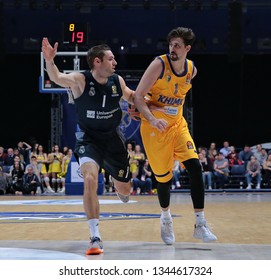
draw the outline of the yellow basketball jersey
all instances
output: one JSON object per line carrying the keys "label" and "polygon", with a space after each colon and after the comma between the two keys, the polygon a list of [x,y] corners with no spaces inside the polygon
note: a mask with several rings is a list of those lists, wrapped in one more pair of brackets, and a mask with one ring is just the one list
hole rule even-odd
{"label": "yellow basketball jersey", "polygon": [[183,113],[183,107],[185,100],[186,94],[192,87],[191,83],[194,67],[193,61],[186,59],[185,62],[185,69],[183,74],[179,75],[173,70],[169,56],[166,54],[157,57],[156,59],[160,59],[163,65],[163,70],[159,78],[152,87],[150,91],[146,96],[148,104],[157,106],[158,107],[162,107],[164,112],[153,111],[154,116],[157,118],[163,118],[168,121],[169,125],[174,124],[182,119]]}

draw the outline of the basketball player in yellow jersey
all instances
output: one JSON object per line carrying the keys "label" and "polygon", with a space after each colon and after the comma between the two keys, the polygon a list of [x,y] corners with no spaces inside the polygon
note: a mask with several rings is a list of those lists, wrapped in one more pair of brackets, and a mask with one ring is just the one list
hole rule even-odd
{"label": "basketball player in yellow jersey", "polygon": [[[140,130],[146,154],[158,183],[157,187],[158,197],[161,208],[161,216],[160,220],[161,228],[161,237],[164,242],[169,245],[173,244],[175,241],[172,218],[170,212],[170,188],[172,183],[174,160],[177,160],[184,165],[188,172],[190,177],[191,189],[191,194],[195,215],[194,238],[200,239],[204,242],[210,242],[218,240],[214,234],[213,234],[207,225],[204,215],[204,187],[200,165],[194,142],[189,132],[186,121],[183,116],[183,107],[186,95],[192,86],[191,81],[197,75],[197,70],[192,61],[186,58],[195,39],[195,35],[191,29],[183,27],[179,27],[170,31],[167,37],[169,48],[169,53],[157,57],[152,61],[142,77],[136,90],[134,104],[141,114],[141,125]],[[153,105],[157,109],[150,111]],[[147,105],[145,99],[149,100]]]}

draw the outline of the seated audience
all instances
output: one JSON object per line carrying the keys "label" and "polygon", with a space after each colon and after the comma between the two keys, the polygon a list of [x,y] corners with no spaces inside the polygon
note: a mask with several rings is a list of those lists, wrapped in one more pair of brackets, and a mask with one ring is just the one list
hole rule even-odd
{"label": "seated audience", "polygon": [[132,194],[134,195],[139,193],[146,194],[152,194],[152,182],[151,178],[152,174],[152,171],[149,164],[148,159],[144,159],[146,160],[141,161],[138,168],[138,172],[136,177],[134,178],[132,183],[133,185],[133,190]]}
{"label": "seated audience", "polygon": [[3,170],[5,173],[9,173],[10,171],[11,166],[13,166],[14,162],[14,152],[13,148],[8,148],[7,153],[7,155],[4,160],[3,165]]}
{"label": "seated audience", "polygon": [[261,147],[263,146],[261,144],[257,144],[259,145],[256,145],[256,151],[254,151],[254,155],[257,159],[259,163],[261,166],[262,167],[264,161],[266,161],[267,157],[267,153],[265,149]]}
{"label": "seated audience", "polygon": [[251,156],[250,160],[248,161],[246,169],[247,171],[246,175],[247,183],[247,188],[245,189],[251,189],[252,187],[252,180],[255,179],[256,181],[256,189],[260,189],[261,181],[261,168],[259,163],[255,156]]}
{"label": "seated audience", "polygon": [[224,141],[223,143],[223,147],[218,151],[221,152],[225,158],[227,157],[231,150],[230,151],[229,143],[228,141]]}
{"label": "seated audience", "polygon": [[177,186],[177,188],[181,188],[180,178],[181,174],[181,167],[179,161],[175,160],[174,163],[173,172],[172,189],[175,189]]}
{"label": "seated audience", "polygon": [[3,166],[4,164],[5,158],[7,157],[7,153],[5,151],[4,147],[0,146],[0,166]]}
{"label": "seated audience", "polygon": [[262,174],[264,185],[268,185],[267,186],[269,189],[271,186],[271,154],[268,154],[267,160],[265,161],[264,161],[262,170]]}
{"label": "seated audience", "polygon": [[207,152],[207,157],[212,161],[212,165],[214,163],[215,159],[216,156],[218,152],[216,148],[216,143],[214,142],[213,141],[210,145],[210,146]]}
{"label": "seated audience", "polygon": [[212,174],[213,169],[213,165],[211,161],[208,157],[206,157],[205,153],[202,153],[202,152],[198,154],[200,163],[202,168],[202,175],[203,181],[205,186],[208,186],[208,189],[212,189],[212,180],[213,172]]}
{"label": "seated audience", "polygon": [[253,151],[252,153],[251,149],[249,145],[244,145],[244,146],[243,150],[239,152],[238,156],[239,160],[241,160],[244,164],[246,169],[247,164],[251,157],[252,155],[253,157]]}
{"label": "seated audience", "polygon": [[24,171],[24,167],[22,167],[22,165],[18,160],[14,162],[14,164],[11,169],[10,176],[10,182],[9,186],[7,190],[7,193],[15,194],[16,190],[21,188],[23,180]]}
{"label": "seated audience", "polygon": [[2,195],[6,194],[6,190],[8,186],[8,181],[6,173],[4,173],[1,164],[0,166],[0,195]]}
{"label": "seated audience", "polygon": [[222,152],[219,152],[216,159],[214,163],[214,173],[217,185],[217,188],[224,188],[225,184],[228,179],[229,173],[229,164],[228,159],[225,158]]}
{"label": "seated audience", "polygon": [[26,172],[23,176],[23,181],[21,187],[16,190],[15,193],[16,194],[24,194],[22,195],[36,194],[37,188],[40,188],[41,185],[38,177],[34,172],[33,167],[30,165],[28,165],[27,170],[27,174]]}
{"label": "seated audience", "polygon": [[243,162],[238,158],[237,154],[232,154],[230,158],[229,159],[229,168],[232,169],[230,168],[234,165],[243,165]]}

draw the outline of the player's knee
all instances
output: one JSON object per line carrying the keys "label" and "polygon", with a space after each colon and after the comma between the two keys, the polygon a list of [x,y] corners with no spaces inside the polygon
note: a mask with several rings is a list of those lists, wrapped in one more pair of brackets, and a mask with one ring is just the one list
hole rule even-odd
{"label": "player's knee", "polygon": [[89,191],[97,188],[98,186],[98,180],[97,176],[95,176],[92,174],[85,174],[84,179],[84,187],[86,191]]}
{"label": "player's knee", "polygon": [[183,162],[183,163],[189,174],[200,173],[200,175],[202,171],[201,165],[198,159],[194,158]]}

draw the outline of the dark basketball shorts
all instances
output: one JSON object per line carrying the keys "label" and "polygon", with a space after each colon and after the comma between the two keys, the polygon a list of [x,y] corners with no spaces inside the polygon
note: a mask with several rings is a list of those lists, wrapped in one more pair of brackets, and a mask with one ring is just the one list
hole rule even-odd
{"label": "dark basketball shorts", "polygon": [[115,179],[122,182],[127,182],[130,180],[129,161],[128,154],[126,148],[125,142],[122,136],[116,131],[108,133],[101,133],[97,131],[95,135],[88,135],[83,132],[76,132],[76,143],[74,151],[75,157],[79,163],[79,158],[88,157],[94,160],[99,166],[101,171],[102,168]]}

